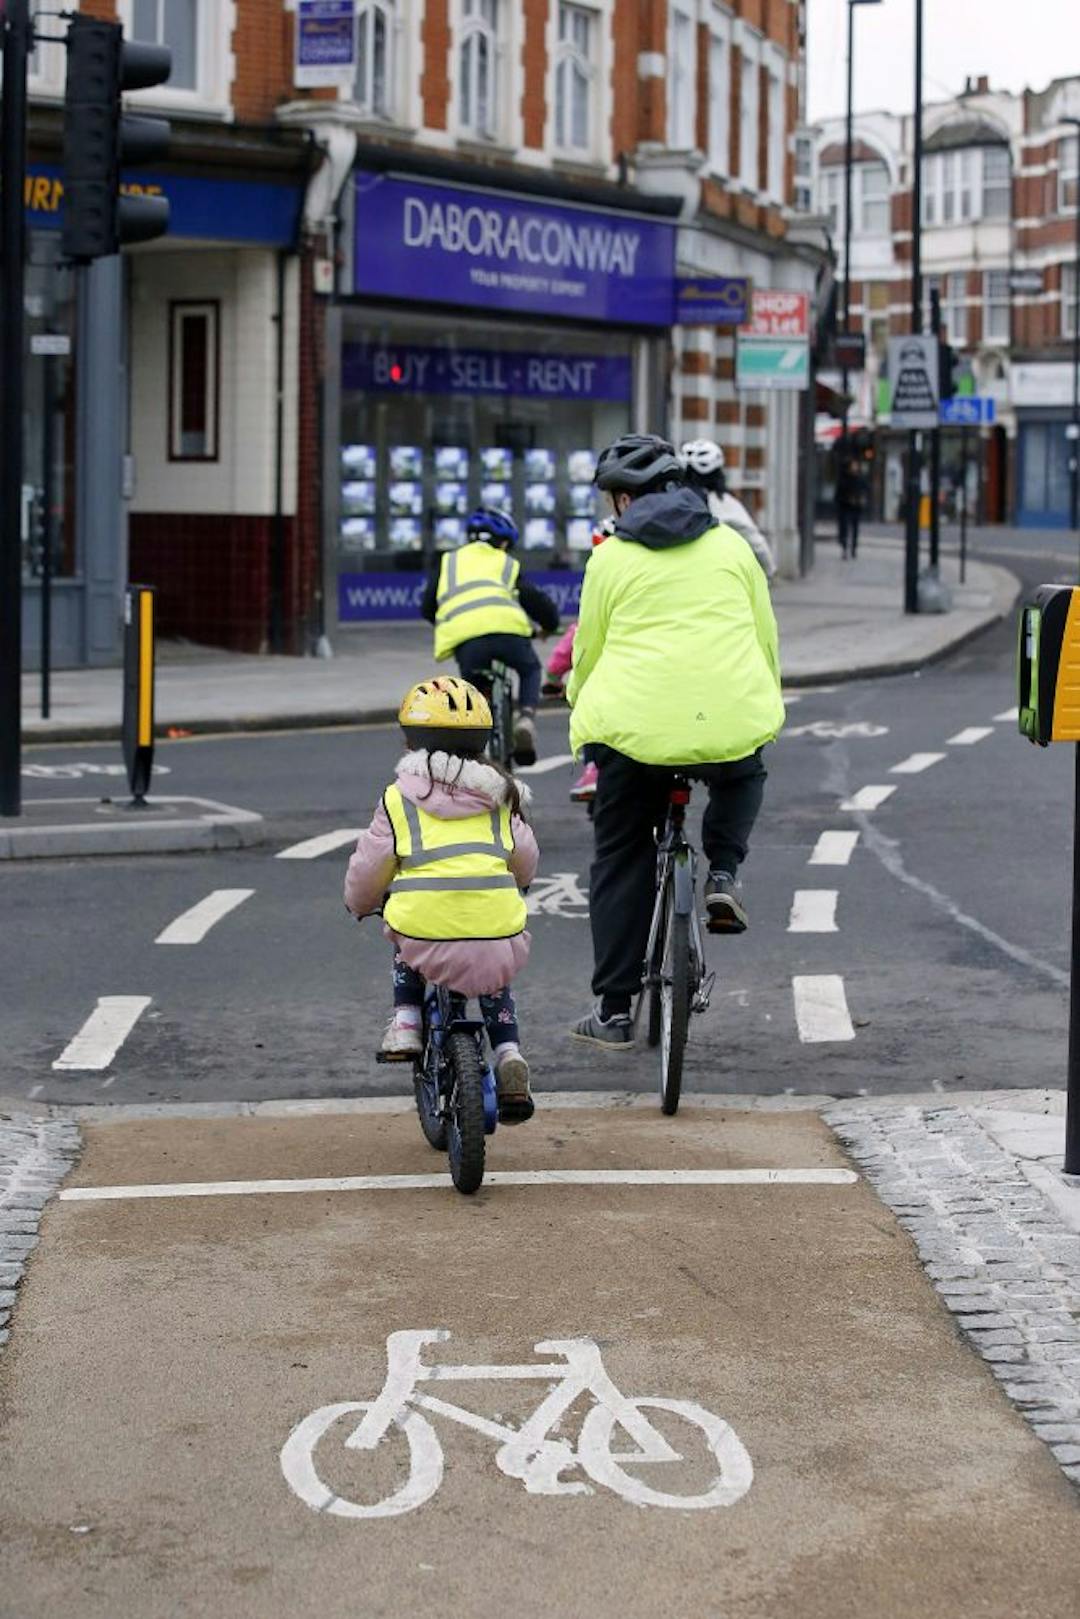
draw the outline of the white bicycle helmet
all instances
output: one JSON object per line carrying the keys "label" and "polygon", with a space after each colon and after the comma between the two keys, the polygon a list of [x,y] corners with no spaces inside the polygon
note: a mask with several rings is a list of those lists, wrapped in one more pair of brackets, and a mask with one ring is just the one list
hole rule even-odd
{"label": "white bicycle helmet", "polygon": [[719,444],[706,438],[686,442],[681,446],[680,457],[683,467],[703,477],[707,477],[722,469],[725,464],[723,451]]}

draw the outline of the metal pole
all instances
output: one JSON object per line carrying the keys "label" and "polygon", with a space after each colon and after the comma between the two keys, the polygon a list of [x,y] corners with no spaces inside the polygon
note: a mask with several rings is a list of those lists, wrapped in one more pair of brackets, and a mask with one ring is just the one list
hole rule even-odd
{"label": "metal pole", "polygon": [[1062,121],[1076,128],[1077,157],[1075,215],[1075,238],[1073,302],[1074,331],[1073,336],[1073,380],[1071,422],[1073,433],[1070,443],[1070,526],[1075,530],[1080,529],[1080,119],[1070,117]]}
{"label": "metal pole", "polygon": [[0,221],[2,225],[3,274],[0,289],[0,496],[0,816],[18,816],[21,812],[21,614],[22,610],[21,497],[23,474],[23,415],[24,279],[27,61],[31,34],[28,0],[6,0],[3,47],[3,95],[0,113]]}
{"label": "metal pole", "polygon": [[42,719],[48,719],[50,714],[51,636],[51,598],[55,487],[54,466],[54,409],[55,363],[50,354],[43,358],[44,376],[43,390],[44,408],[43,434],[42,549],[40,641],[40,710]]}
{"label": "metal pole", "polygon": [[[848,0],[847,74],[846,128],[844,182],[844,259],[843,330],[845,337],[850,333],[851,283],[852,192],[853,138],[853,25],[855,0]],[[849,408],[848,397],[849,375],[845,350],[845,359],[842,371],[843,412],[842,423],[846,450],[849,422]]]}
{"label": "metal pole", "polygon": [[959,580],[962,585],[966,579],[967,531],[967,459],[968,431],[967,427],[961,427],[961,481],[960,530],[960,563]]}
{"label": "metal pole", "polygon": [[[939,570],[940,547],[940,491],[941,469],[941,427],[931,429],[931,460],[930,483],[931,504],[930,521],[930,568],[935,573]],[[940,295],[936,288],[931,291],[931,331],[940,341],[941,327]]]}
{"label": "metal pole", "polygon": [[1080,743],[1075,748],[1073,891],[1070,990],[1070,1010],[1064,1171],[1069,1174],[1080,1175]]}
{"label": "metal pole", "polygon": [[[923,0],[915,0],[915,31],[912,218],[911,331],[918,336],[922,330],[921,309],[922,283],[921,259],[922,133]],[[920,435],[913,431],[909,436],[908,489],[905,544],[904,609],[909,614],[918,613],[919,517],[919,504],[921,489]]]}

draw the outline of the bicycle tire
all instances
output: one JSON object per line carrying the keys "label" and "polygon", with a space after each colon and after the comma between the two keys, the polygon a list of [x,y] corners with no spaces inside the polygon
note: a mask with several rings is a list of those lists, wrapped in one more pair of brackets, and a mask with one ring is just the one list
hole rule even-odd
{"label": "bicycle tire", "polygon": [[500,746],[498,762],[507,770],[512,769],[514,748],[513,729],[513,706],[509,680],[504,676],[497,689],[496,699],[499,716],[497,724],[500,738]]}
{"label": "bicycle tire", "polygon": [[728,1422],[693,1402],[655,1397],[640,1397],[629,1402],[640,1414],[644,1409],[661,1410],[680,1417],[701,1432],[718,1471],[707,1490],[692,1496],[680,1496],[659,1491],[628,1473],[618,1464],[635,1458],[613,1453],[611,1447],[618,1414],[603,1405],[594,1406],[586,1413],[578,1446],[578,1457],[593,1481],[639,1506],[665,1507],[681,1511],[731,1506],[748,1491],[753,1481],[753,1464],[745,1448]]}
{"label": "bicycle tire", "polygon": [[659,990],[661,1033],[660,1048],[660,1097],[662,1112],[670,1117],[676,1113],[680,1101],[684,1054],[688,1033],[691,993],[690,950],[690,917],[675,912],[673,888],[669,888],[666,898],[666,912],[664,922],[663,967]]}
{"label": "bicycle tire", "polygon": [[438,1073],[439,1067],[438,1052],[429,1038],[425,1052],[424,1064],[414,1074],[414,1095],[422,1132],[429,1145],[438,1152],[446,1152],[448,1136],[446,1118],[439,1111]]}
{"label": "bicycle tire", "polygon": [[468,1034],[453,1034],[448,1041],[448,1054],[454,1077],[448,1134],[449,1163],[453,1185],[467,1196],[478,1190],[483,1180],[485,1161],[485,1127],[482,1067],[475,1038]]}

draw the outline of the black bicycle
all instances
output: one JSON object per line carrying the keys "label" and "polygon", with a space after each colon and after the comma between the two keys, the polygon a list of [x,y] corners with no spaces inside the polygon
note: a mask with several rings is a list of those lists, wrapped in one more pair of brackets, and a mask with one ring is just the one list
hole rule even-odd
{"label": "black bicycle", "polygon": [[475,682],[487,698],[492,712],[493,724],[492,734],[488,747],[489,757],[509,771],[516,764],[527,765],[535,762],[535,754],[524,755],[515,748],[515,718],[517,710],[517,690],[514,673],[507,665],[494,658],[485,669],[478,671],[474,677]]}
{"label": "black bicycle", "polygon": [[665,826],[658,840],[656,898],[648,937],[641,995],[647,1015],[647,1037],[650,1047],[660,1046],[660,1100],[663,1113],[671,1116],[677,1111],[681,1091],[683,1062],[691,1012],[701,1013],[707,1010],[716,974],[706,974],[701,929],[696,907],[696,852],[686,836],[685,821],[692,790],[687,777],[675,775],[671,783]]}
{"label": "black bicycle", "polygon": [[485,1172],[485,1137],[495,1131],[498,1119],[496,1082],[486,1055],[484,1022],[469,1018],[466,997],[437,986],[428,986],[423,1009],[423,1052],[414,1069],[415,1100],[423,1134],[434,1150],[447,1152],[453,1185],[468,1195],[479,1189]]}

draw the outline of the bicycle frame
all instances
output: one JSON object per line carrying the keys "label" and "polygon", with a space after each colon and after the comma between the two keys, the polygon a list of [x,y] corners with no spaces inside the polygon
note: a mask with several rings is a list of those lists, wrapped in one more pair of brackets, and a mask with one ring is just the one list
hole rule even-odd
{"label": "bicycle frame", "polygon": [[[422,1076],[435,1078],[441,1114],[446,1114],[450,1096],[444,1084],[445,1055],[444,1050],[446,1042],[451,1035],[459,1033],[468,1035],[478,1042],[485,1070],[484,1094],[485,1108],[485,1133],[493,1134],[497,1121],[497,1102],[494,1076],[485,1055],[486,1032],[482,1019],[468,1017],[466,998],[452,993],[442,986],[428,985],[424,1007],[424,1048],[418,1069]],[[429,1076],[429,1043],[434,1045],[437,1055],[435,1076]]]}
{"label": "bicycle frame", "polygon": [[[699,980],[704,972],[704,944],[695,902],[697,853],[687,839],[685,829],[686,812],[690,799],[690,785],[684,777],[676,776],[671,786],[665,828],[658,844],[656,896],[645,955],[644,988],[653,988],[659,983],[659,976],[655,970],[664,912],[664,898],[669,882],[673,885],[674,914],[689,918],[692,953]],[[706,1008],[697,1004],[699,986],[695,985],[695,1011]]]}

